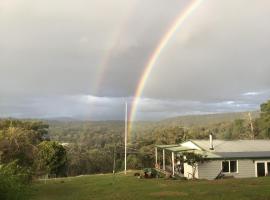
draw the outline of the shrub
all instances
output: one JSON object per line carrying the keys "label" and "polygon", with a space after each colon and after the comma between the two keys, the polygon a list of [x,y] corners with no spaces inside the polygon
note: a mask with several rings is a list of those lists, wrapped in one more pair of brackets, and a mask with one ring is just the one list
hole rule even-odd
{"label": "shrub", "polygon": [[16,161],[3,165],[0,166],[0,199],[3,200],[19,200],[26,199],[26,194],[27,184],[29,181],[30,174],[24,169],[18,166]]}

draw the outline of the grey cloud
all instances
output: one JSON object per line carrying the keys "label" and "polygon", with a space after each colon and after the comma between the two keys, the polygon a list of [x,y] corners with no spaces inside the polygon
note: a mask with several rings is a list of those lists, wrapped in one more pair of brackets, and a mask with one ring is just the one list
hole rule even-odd
{"label": "grey cloud", "polygon": [[[26,98],[18,98],[11,100],[8,98],[2,98],[0,102],[0,111],[1,109],[0,117],[33,118],[67,118],[89,120],[124,120],[124,106],[125,102],[128,102],[129,110],[131,109],[132,97],[127,98],[125,97],[101,97],[89,95],[55,96],[50,96],[45,96]],[[235,112],[255,110],[259,110],[259,104],[267,100],[270,95],[270,91],[266,92],[258,98],[253,96],[240,96],[241,100],[235,100],[215,102],[187,101],[184,100],[166,99],[140,98],[137,110],[137,120],[160,120],[165,118],[183,115],[198,114],[205,114],[227,112]]]}
{"label": "grey cloud", "polygon": [[26,98],[18,98],[11,102],[9,98],[1,99],[0,106],[1,114],[0,112],[0,117],[33,118],[71,118],[76,119],[99,120],[103,120],[124,119],[124,98],[118,98],[98,97],[87,95],[61,96],[54,96],[45,96]]}
{"label": "grey cloud", "polygon": [[234,99],[240,94],[246,91],[256,90],[264,90],[269,88],[270,82],[268,76],[270,73],[269,63],[270,41],[268,36],[270,32],[270,27],[265,19],[269,19],[269,1],[263,1],[258,4],[254,1],[205,1],[189,18],[172,39],[161,55],[148,81],[144,96],[180,98],[188,100],[219,101],[223,99]]}
{"label": "grey cloud", "polygon": [[[94,119],[123,119],[122,106],[124,99],[131,100],[146,63],[157,44],[173,21],[190,3],[190,1],[136,0],[129,1],[123,0],[105,1],[107,0],[77,1],[51,0],[47,1],[39,0],[12,0],[2,0],[0,5],[0,116],[34,117],[65,116]],[[204,2],[188,18],[186,22],[180,27],[161,54],[146,84],[142,99],[138,109],[138,119],[159,119],[172,116],[187,114],[238,111],[258,109],[260,103],[269,98],[270,75],[270,26],[268,22],[270,18],[270,4],[268,0],[257,1],[233,0],[226,1],[220,0],[209,0]]]}
{"label": "grey cloud", "polygon": [[[172,1],[169,5],[162,1],[126,1],[122,0],[108,1],[103,0],[87,1],[65,1],[61,0],[53,1],[30,0],[24,1],[15,0],[12,4],[6,0],[0,5],[2,12],[0,20],[1,29],[0,36],[0,48],[1,82],[0,91],[7,93],[23,93],[40,95],[44,94],[87,94],[96,93],[94,86],[96,83],[99,69],[108,51],[113,51],[105,67],[105,77],[97,94],[112,96],[132,95],[147,58],[166,27],[172,20],[179,10],[185,6],[187,1],[180,2]],[[2,86],[9,84],[9,88]],[[126,79],[123,77],[131,77]]]}

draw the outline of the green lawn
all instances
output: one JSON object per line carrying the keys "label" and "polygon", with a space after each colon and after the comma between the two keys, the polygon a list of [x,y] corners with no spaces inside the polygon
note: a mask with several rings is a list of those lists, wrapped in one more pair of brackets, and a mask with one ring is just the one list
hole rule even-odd
{"label": "green lawn", "polygon": [[270,199],[270,177],[246,179],[230,179],[210,181],[203,180],[197,181],[174,180],[154,179],[139,179],[135,177],[131,173],[128,175],[114,175],[110,174],[102,175],[94,175],[60,179],[47,181],[47,183],[41,182],[35,183],[32,187],[32,196],[31,200],[80,200],[103,199],[113,200],[126,199],[140,199],[144,200],[159,199],[179,199],[183,200],[202,199],[209,200],[213,199],[240,200],[244,199],[265,200]]}

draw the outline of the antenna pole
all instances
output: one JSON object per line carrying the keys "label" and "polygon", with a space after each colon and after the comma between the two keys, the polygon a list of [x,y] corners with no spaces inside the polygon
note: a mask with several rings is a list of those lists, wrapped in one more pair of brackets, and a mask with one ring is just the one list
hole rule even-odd
{"label": "antenna pole", "polygon": [[128,129],[127,124],[128,126],[127,121],[128,121],[127,108],[127,101],[125,104],[125,171],[124,172],[126,175],[127,171],[127,135]]}
{"label": "antenna pole", "polygon": [[113,174],[115,174],[116,158],[116,144],[114,144],[113,158]]}

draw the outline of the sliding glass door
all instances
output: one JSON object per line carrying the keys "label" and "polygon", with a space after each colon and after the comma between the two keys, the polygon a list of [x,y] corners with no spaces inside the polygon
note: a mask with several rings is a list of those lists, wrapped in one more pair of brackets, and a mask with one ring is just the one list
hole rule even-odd
{"label": "sliding glass door", "polygon": [[258,162],[257,165],[257,177],[260,177],[265,176],[265,163],[263,162]]}
{"label": "sliding glass door", "polygon": [[256,164],[256,175],[257,177],[270,176],[270,161],[257,161]]}

